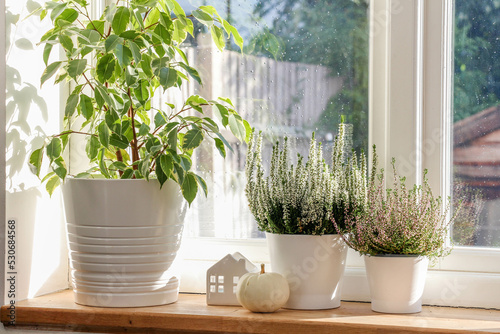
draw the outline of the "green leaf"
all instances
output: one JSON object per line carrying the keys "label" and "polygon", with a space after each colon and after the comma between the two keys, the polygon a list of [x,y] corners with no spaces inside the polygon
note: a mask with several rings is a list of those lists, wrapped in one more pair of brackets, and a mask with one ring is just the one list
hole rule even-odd
{"label": "green leaf", "polygon": [[233,37],[233,39],[236,44],[240,49],[242,52],[243,50],[243,46],[244,42],[243,39],[236,28],[228,23],[226,20],[222,20],[224,29],[229,33],[231,33]]}
{"label": "green leaf", "polygon": [[145,159],[140,161],[138,167],[139,170],[142,176],[148,180],[149,180],[150,166],[150,158],[148,154]]}
{"label": "green leaf", "polygon": [[49,196],[51,196],[55,190],[60,184],[60,180],[59,176],[55,175],[49,179],[46,184],[46,189],[49,194]]}
{"label": "green leaf", "polygon": [[56,137],[55,136],[47,146],[46,149],[46,153],[49,158],[51,162],[60,156],[62,152],[62,142],[60,138]]}
{"label": "green leaf", "polygon": [[138,136],[143,136],[149,133],[150,132],[150,128],[147,124],[143,123],[142,123],[140,127],[138,132]]}
{"label": "green leaf", "polygon": [[137,44],[131,41],[129,41],[129,46],[132,53],[132,55],[136,64],[140,64],[139,63],[141,60],[141,53],[140,49]]}
{"label": "green leaf", "polygon": [[98,139],[94,136],[90,136],[90,139],[87,141],[86,146],[86,150],[87,156],[91,161],[95,159],[97,157],[99,146],[100,148],[100,143]]}
{"label": "green leaf", "polygon": [[67,72],[62,72],[64,73],[58,73],[58,74],[55,78],[54,84],[57,84],[63,81],[68,76]]}
{"label": "green leaf", "polygon": [[106,178],[110,178],[110,175],[108,169],[104,160],[105,156],[105,148],[101,148],[98,153],[99,168],[101,172]]}
{"label": "green leaf", "polygon": [[176,132],[178,131],[176,127],[175,127],[168,133],[168,137],[167,140],[168,144],[171,149],[176,150],[177,148],[178,133]]}
{"label": "green leaf", "polygon": [[203,189],[205,196],[209,195],[208,194],[207,184],[206,183],[203,178],[198,175],[193,173],[199,186]]}
{"label": "green leaf", "polygon": [[127,171],[126,169],[121,177],[121,179],[131,179],[133,175],[134,172],[133,169],[127,169]]}
{"label": "green leaf", "polygon": [[152,60],[151,65],[154,70],[156,75],[159,75],[161,68],[168,67],[170,60],[170,58],[168,57],[164,57],[160,58],[156,58]]}
{"label": "green leaf", "polygon": [[75,60],[71,60],[69,61],[69,65],[67,71],[70,76],[75,79],[84,72],[87,64],[87,60],[85,59],[77,59]]}
{"label": "green leaf", "polygon": [[98,85],[96,85],[95,88],[96,90],[101,96],[104,100],[106,104],[110,107],[113,105],[112,99],[111,99],[107,90],[104,86]]}
{"label": "green leaf", "polygon": [[160,157],[159,157],[155,159],[155,165],[156,163],[155,170],[157,178],[160,183],[160,189],[161,189],[163,185],[168,179],[167,175],[165,175],[161,167],[160,162]]}
{"label": "green leaf", "polygon": [[143,80],[140,80],[138,85],[134,89],[134,94],[138,101],[142,104],[146,101],[147,101],[149,97],[149,93],[148,89],[149,85],[147,80],[141,79]]}
{"label": "green leaf", "polygon": [[66,8],[68,4],[69,3],[61,3],[53,8],[50,17],[53,22],[57,17],[63,13]]}
{"label": "green leaf", "polygon": [[156,7],[151,10],[146,18],[144,25],[147,27],[149,27],[151,26],[159,20],[160,16],[160,12]]}
{"label": "green leaf", "polygon": [[[160,43],[171,44],[171,35],[168,31],[163,25],[159,24],[154,29],[153,41],[155,44]],[[160,37],[159,38],[159,39],[155,37],[156,36]]]}
{"label": "green leaf", "polygon": [[175,85],[177,81],[178,76],[176,70],[166,67],[160,69],[159,77],[160,79],[160,84],[164,89],[165,90]]}
{"label": "green leaf", "polygon": [[218,99],[229,104],[230,105],[234,108],[234,105],[232,101],[230,100],[232,99],[221,97],[218,98]]}
{"label": "green leaf", "polygon": [[202,85],[201,77],[200,76],[197,70],[193,68],[182,62],[180,62],[179,65],[194,79],[198,82],[198,84]]}
{"label": "green leaf", "polygon": [[88,120],[93,116],[94,112],[94,110],[91,98],[84,94],[82,94],[81,93],[79,106],[81,114]]}
{"label": "green leaf", "polygon": [[70,52],[72,52],[73,48],[73,42],[71,38],[65,35],[59,35],[58,38],[60,42],[64,49]]}
{"label": "green leaf", "polygon": [[114,146],[121,149],[127,149],[129,145],[129,142],[126,136],[115,134],[117,133],[112,133],[110,137],[110,142],[109,140],[110,145]]}
{"label": "green leaf", "polygon": [[91,174],[87,172],[80,172],[82,173],[78,173],[74,178],[82,178],[84,179],[89,178],[89,177]]}
{"label": "green leaf", "polygon": [[126,164],[121,161],[115,161],[108,167],[113,168],[121,171],[125,171],[128,167]]}
{"label": "green leaf", "polygon": [[136,8],[137,9],[133,9],[133,16],[137,24],[135,27],[137,27],[137,26],[141,29],[144,29],[144,25],[142,15],[142,13]]}
{"label": "green leaf", "polygon": [[161,169],[165,175],[166,176],[169,178],[171,176],[173,168],[173,160],[171,156],[169,155],[161,155],[159,158],[160,165]]}
{"label": "green leaf", "polygon": [[199,146],[203,140],[203,133],[202,131],[199,127],[195,126],[191,129],[185,134],[182,146],[184,150],[190,150],[195,148]]}
{"label": "green leaf", "polygon": [[192,10],[192,15],[201,23],[209,27],[211,27],[214,23],[212,16],[208,14],[204,11],[198,9],[193,11]]}
{"label": "green leaf", "polygon": [[114,72],[116,62],[113,55],[111,54],[106,54],[98,60],[96,68],[97,77],[100,82],[104,84],[107,80],[111,78]]}
{"label": "green leaf", "polygon": [[128,87],[132,86],[137,82],[139,74],[138,73],[136,69],[132,66],[128,66],[126,67],[125,76],[125,80]]}
{"label": "green leaf", "polygon": [[216,148],[217,148],[221,156],[224,158],[226,157],[226,152],[224,144],[219,138],[214,138]]}
{"label": "green leaf", "polygon": [[52,165],[53,170],[58,177],[63,180],[66,178],[67,174],[67,169],[66,164],[63,158],[61,156],[54,160],[54,162],[53,167]]}
{"label": "green leaf", "polygon": [[98,135],[101,145],[107,148],[109,145],[109,140],[110,134],[109,129],[105,121],[103,121],[98,125],[97,130],[98,128]]}
{"label": "green leaf", "polygon": [[195,178],[192,173],[189,172],[185,177],[181,187],[183,196],[188,202],[190,205],[195,198],[198,190],[198,185]]}
{"label": "green leaf", "polygon": [[180,155],[181,162],[182,163],[180,163],[182,167],[186,172],[190,170],[192,166],[192,162],[190,158],[187,156],[182,155],[181,157]]}
{"label": "green leaf", "polygon": [[245,142],[248,143],[250,140],[251,135],[252,131],[252,127],[250,125],[248,121],[243,119],[243,122],[246,132]]}
{"label": "green leaf", "polygon": [[135,30],[127,30],[120,34],[120,38],[121,37],[128,40],[133,40],[137,38],[139,36],[141,36],[141,33]]}
{"label": "green leaf", "polygon": [[242,119],[239,115],[231,114],[229,117],[229,126],[232,133],[241,141],[245,141],[246,137],[247,138],[245,126]]}
{"label": "green leaf", "polygon": [[47,66],[42,75],[41,80],[41,85],[56,73],[62,63],[61,61],[56,61],[58,62],[51,63],[51,64]]}
{"label": "green leaf", "polygon": [[118,7],[115,14],[114,15],[111,25],[113,30],[116,34],[120,34],[126,30],[127,30],[127,26],[130,20],[130,10],[126,7],[122,6]]}
{"label": "green leaf", "polygon": [[105,21],[103,20],[92,20],[87,24],[86,29],[91,29],[97,31],[100,35],[104,35],[104,31]]}
{"label": "green leaf", "polygon": [[109,52],[115,49],[118,44],[123,43],[123,38],[120,37],[112,34],[113,35],[108,36],[106,40],[105,41],[105,48],[106,52]]}
{"label": "green leaf", "polygon": [[140,65],[147,77],[152,77],[153,75],[153,73],[151,65],[152,61],[150,56],[146,54],[142,54]]}
{"label": "green leaf", "polygon": [[67,117],[71,117],[74,113],[79,102],[80,98],[79,94],[71,93],[73,94],[70,94],[67,100],[65,108],[65,116]]}
{"label": "green leaf", "polygon": [[127,66],[131,63],[132,55],[130,49],[122,44],[118,44],[116,47],[114,52],[118,61],[119,65],[123,68]]}
{"label": "green leaf", "polygon": [[167,123],[167,119],[163,113],[161,112],[157,112],[154,118],[155,126],[157,128]]}
{"label": "green leaf", "polygon": [[218,132],[214,132],[219,139],[223,142],[226,147],[230,149],[231,152],[234,152],[232,148],[225,138]]}
{"label": "green leaf", "polygon": [[186,27],[180,20],[176,20],[175,22],[174,20],[174,29],[172,39],[179,44],[181,44],[187,37]]}
{"label": "green leaf", "polygon": [[222,124],[225,128],[228,124],[228,121],[229,113],[227,108],[221,104],[217,103],[215,104],[215,108],[213,108],[213,112],[217,118],[221,121]]}
{"label": "green leaf", "polygon": [[[48,62],[53,46],[53,44],[49,43],[47,43],[44,48],[43,55],[43,60],[46,66],[47,64],[48,66]],[[57,35],[55,35],[48,39],[51,40],[55,40],[56,36]]]}
{"label": "green leaf", "polygon": [[224,49],[225,45],[225,40],[224,33],[222,29],[214,25],[214,26],[211,27],[211,32],[212,38],[215,44],[220,51],[221,51]]}
{"label": "green leaf", "polygon": [[29,166],[32,173],[39,177],[43,156],[43,151],[44,147],[42,147],[32,152],[29,159]]}
{"label": "green leaf", "polygon": [[59,15],[58,15],[55,21],[55,25],[61,25],[60,21],[59,23],[58,21],[62,20],[70,23],[74,22],[78,17],[79,14],[78,13],[75,9],[71,8],[67,8]]}
{"label": "green leaf", "polygon": [[168,30],[174,29],[173,28],[173,26],[172,19],[169,14],[168,14],[161,12],[160,13],[160,23]]}

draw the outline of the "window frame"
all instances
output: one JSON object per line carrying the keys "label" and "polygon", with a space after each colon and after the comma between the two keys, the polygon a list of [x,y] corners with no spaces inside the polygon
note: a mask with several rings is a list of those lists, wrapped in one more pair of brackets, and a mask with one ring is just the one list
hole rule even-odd
{"label": "window frame", "polygon": [[[370,147],[376,143],[381,166],[388,170],[392,157],[396,157],[399,171],[407,175],[409,183],[422,183],[423,169],[429,169],[429,182],[436,195],[446,198],[451,195],[452,137],[453,41],[454,0],[370,0],[370,34],[369,137]],[[450,255],[442,259],[428,272],[423,300],[425,304],[448,306],[499,308],[500,292],[490,287],[500,285],[500,251],[492,248],[456,247]],[[181,284],[181,291],[192,292],[204,292],[205,283],[200,281],[204,276],[195,274],[191,268],[207,268],[229,252],[238,250],[253,261],[270,263],[265,240],[231,240],[195,238],[184,238],[182,255],[184,264],[181,270],[189,279]],[[349,250],[342,294],[344,300],[366,301],[370,300],[363,260],[354,251]]]}

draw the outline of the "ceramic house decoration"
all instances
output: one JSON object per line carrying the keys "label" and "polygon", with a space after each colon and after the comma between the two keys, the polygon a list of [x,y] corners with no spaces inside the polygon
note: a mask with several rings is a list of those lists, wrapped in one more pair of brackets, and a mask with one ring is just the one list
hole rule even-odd
{"label": "ceramic house decoration", "polygon": [[237,251],[235,253],[227,255],[207,270],[206,292],[207,291],[207,305],[240,305],[236,296],[236,288],[239,280],[245,273],[256,272],[260,269],[254,264]]}

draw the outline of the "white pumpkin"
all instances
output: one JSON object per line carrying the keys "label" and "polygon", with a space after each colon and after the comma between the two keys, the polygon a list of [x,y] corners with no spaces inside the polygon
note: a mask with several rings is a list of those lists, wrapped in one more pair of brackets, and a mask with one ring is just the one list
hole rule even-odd
{"label": "white pumpkin", "polygon": [[261,264],[261,273],[248,273],[242,276],[237,285],[236,294],[238,301],[243,307],[253,312],[259,312],[263,313],[274,312],[283,306],[287,301],[289,297],[289,286],[287,280],[281,275],[277,273],[266,273],[265,270],[264,264]]}

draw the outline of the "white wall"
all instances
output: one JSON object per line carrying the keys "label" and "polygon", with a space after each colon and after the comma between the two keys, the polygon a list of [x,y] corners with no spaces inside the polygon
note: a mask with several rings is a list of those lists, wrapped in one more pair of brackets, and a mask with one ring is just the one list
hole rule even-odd
{"label": "white wall", "polygon": [[[53,86],[53,80],[49,81],[40,89],[40,77],[45,67],[42,59],[43,45],[36,45],[43,33],[48,30],[48,19],[42,23],[37,16],[27,18],[26,0],[6,0],[6,29],[6,124],[5,128],[6,148],[6,177],[5,181],[6,215],[7,220],[15,220],[16,230],[16,263],[14,268],[16,279],[16,301],[66,288],[68,284],[68,264],[60,193],[56,192],[51,199],[38,179],[29,170],[27,163],[31,148],[41,143],[41,134],[57,133],[61,126],[61,100],[64,95],[63,89]],[[5,295],[4,302],[10,302],[11,298]],[[57,56],[58,50],[53,50],[54,55]],[[6,267],[6,272],[13,271]]]}

